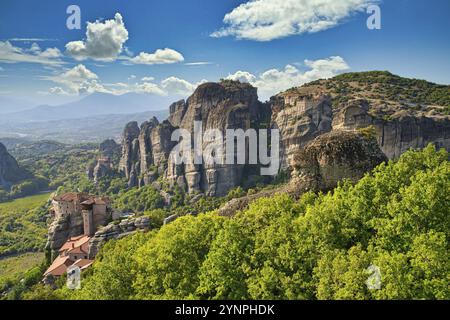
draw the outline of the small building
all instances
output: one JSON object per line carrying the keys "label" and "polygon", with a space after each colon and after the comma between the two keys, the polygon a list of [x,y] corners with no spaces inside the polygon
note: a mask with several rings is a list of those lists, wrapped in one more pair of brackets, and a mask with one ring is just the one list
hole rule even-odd
{"label": "small building", "polygon": [[88,259],[88,253],[90,236],[84,236],[73,237],[68,240],[61,248],[59,251],[59,256],[54,260],[52,264],[43,275],[46,277],[50,275],[54,277],[59,277],[65,274],[70,266],[76,265],[82,270],[88,268],[95,261]]}
{"label": "small building", "polygon": [[79,193],[71,192],[73,193],[68,193],[55,197],[52,202],[52,208],[51,213],[54,219],[58,219],[70,216],[72,221],[77,221],[77,219],[82,219],[83,223],[83,228],[82,233],[88,236],[92,236],[97,228],[106,224],[111,212],[110,203],[110,199],[107,197],[99,197],[90,195],[86,193]]}
{"label": "small building", "polygon": [[82,271],[87,268],[94,262],[89,257],[89,242],[92,237],[100,226],[105,226],[111,217],[112,210],[109,198],[90,195],[86,193],[80,193],[72,192],[57,196],[53,199],[51,213],[55,219],[50,228],[49,235],[49,243],[52,243],[51,248],[53,257],[56,257],[52,264],[44,274],[44,277],[51,276],[58,277],[64,275],[69,267],[75,265],[79,266]]}

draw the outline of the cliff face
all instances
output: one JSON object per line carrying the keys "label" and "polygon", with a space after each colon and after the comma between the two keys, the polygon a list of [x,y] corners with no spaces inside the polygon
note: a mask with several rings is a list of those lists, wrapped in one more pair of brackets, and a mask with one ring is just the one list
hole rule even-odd
{"label": "cliff face", "polygon": [[438,147],[450,148],[450,86],[438,85],[421,80],[409,79],[399,77],[386,72],[366,72],[362,73],[345,74],[331,79],[316,81],[297,88],[293,88],[277,95],[271,99],[272,111],[272,121],[274,126],[280,128],[282,135],[282,145],[283,165],[286,169],[291,163],[293,155],[310,141],[321,134],[334,130],[358,130],[373,126],[376,133],[376,138],[381,149],[389,159],[397,158],[410,148],[422,148],[432,142]]}
{"label": "cliff face", "polygon": [[364,137],[363,135],[353,131],[347,131],[335,130],[319,136],[297,152],[293,157],[292,165],[294,169],[294,175],[302,178],[306,187],[306,181],[309,181],[307,188],[316,191],[326,191],[335,188],[342,179],[348,179],[356,183],[365,173],[370,171],[383,162],[388,160],[373,137]]}
{"label": "cliff face", "polygon": [[175,144],[171,139],[171,134],[175,128],[167,121],[160,123],[154,118],[149,121],[145,122],[139,127],[137,122],[131,122],[125,128],[122,140],[122,154],[119,166],[119,171],[128,179],[130,187],[146,185],[152,183],[160,175],[164,175],[166,170],[167,162],[170,152]]}
{"label": "cliff face", "polygon": [[374,138],[354,131],[346,131],[336,130],[320,135],[292,154],[292,171],[291,180],[286,184],[274,189],[264,190],[261,192],[243,197],[234,199],[226,203],[223,207],[219,209],[219,214],[225,216],[232,216],[239,211],[243,210],[252,202],[260,198],[273,196],[276,193],[285,193],[297,199],[303,194],[308,191],[319,192],[319,191],[326,192],[336,187],[344,178],[356,182],[363,177],[365,173],[373,169],[381,163],[387,160]]}
{"label": "cliff face", "polygon": [[445,148],[450,151],[450,116],[420,112],[412,110],[401,110],[396,112],[389,116],[380,117],[371,113],[371,108],[375,107],[365,100],[355,100],[340,106],[335,110],[333,120],[333,128],[350,130],[363,128],[373,124],[376,130],[377,141],[382,150],[389,159],[397,158],[406,151],[411,148],[423,148],[430,143],[436,144],[436,146]]}
{"label": "cliff face", "polygon": [[110,175],[114,174],[113,165],[114,160],[120,152],[121,147],[112,139],[107,139],[100,144],[98,152],[99,154],[97,161],[88,168],[88,177],[93,180],[96,184],[103,178]]}
{"label": "cliff face", "polygon": [[[258,101],[257,90],[250,85],[236,82],[227,81],[219,83],[208,83],[200,86],[187,101],[179,101],[170,106],[170,118],[161,124],[156,119],[143,123],[139,129],[137,123],[129,123],[124,130],[122,145],[122,158],[120,164],[120,171],[127,177],[130,186],[145,185],[153,182],[157,177],[162,176],[173,186],[177,186],[190,193],[204,193],[211,196],[223,196],[231,189],[243,183],[245,176],[245,165],[197,164],[176,165],[169,155],[172,150],[178,142],[171,141],[172,132],[178,128],[185,129],[194,137],[194,121],[201,121],[203,133],[209,129],[218,129],[223,132],[227,129],[241,129],[245,131],[260,121],[268,109]],[[204,140],[202,149],[212,141]]]}
{"label": "cliff face", "polygon": [[9,190],[12,185],[23,180],[31,177],[31,174],[24,169],[20,168],[15,158],[10,155],[4,145],[0,143],[0,187],[4,189]]}
{"label": "cliff face", "polygon": [[[280,130],[281,144],[280,148],[281,170],[292,170],[294,166],[294,157],[316,138],[331,132],[356,132],[371,127],[379,147],[388,159],[396,158],[410,148],[424,148],[429,142],[450,150],[450,118],[448,111],[450,87],[437,85],[417,80],[401,78],[385,72],[371,72],[359,74],[349,74],[326,80],[322,80],[283,92],[271,98],[269,102],[264,104],[258,101],[257,89],[248,84],[230,81],[202,84],[187,101],[181,100],[171,105],[169,119],[160,124],[155,118],[139,126],[135,122],[128,124],[124,131],[120,167],[121,172],[128,178],[130,186],[150,184],[158,177],[162,177],[173,186],[177,186],[191,194],[202,193],[212,196],[223,196],[231,189],[252,180],[252,167],[244,165],[219,165],[215,164],[189,165],[175,165],[169,155],[176,143],[170,141],[172,132],[179,127],[193,133],[195,121],[202,121],[203,132],[208,129],[218,129],[224,133],[226,129],[241,129],[269,127]],[[203,141],[203,148],[209,142]]]}

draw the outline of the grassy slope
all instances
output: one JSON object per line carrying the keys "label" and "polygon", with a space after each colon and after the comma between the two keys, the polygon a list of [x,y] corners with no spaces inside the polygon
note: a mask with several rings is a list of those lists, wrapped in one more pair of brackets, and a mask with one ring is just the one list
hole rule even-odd
{"label": "grassy slope", "polygon": [[41,264],[44,258],[44,253],[40,252],[31,252],[16,256],[0,259],[0,278],[8,277],[6,278],[14,277],[18,274],[25,272],[30,269]]}
{"label": "grassy slope", "polygon": [[363,99],[369,102],[374,116],[390,116],[396,112],[403,110],[414,112],[425,112],[431,115],[450,115],[450,85],[439,85],[423,80],[404,78],[390,73],[386,71],[372,71],[370,72],[346,73],[327,80],[319,80],[308,83],[300,87],[290,89],[286,92],[325,92],[331,95],[336,106],[354,99]]}
{"label": "grassy slope", "polygon": [[47,210],[46,205],[51,194],[47,193],[18,199],[13,201],[0,204],[0,256],[15,253],[42,249],[45,243],[46,230],[46,220]]}

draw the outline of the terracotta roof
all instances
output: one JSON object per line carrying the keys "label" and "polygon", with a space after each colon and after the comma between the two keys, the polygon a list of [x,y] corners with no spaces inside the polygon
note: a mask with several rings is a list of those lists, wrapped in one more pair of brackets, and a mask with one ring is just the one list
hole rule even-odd
{"label": "terracotta roof", "polygon": [[74,201],[84,201],[87,199],[89,199],[89,195],[86,193],[81,193],[72,192],[68,193],[65,193],[65,194],[54,197],[54,200],[57,201],[71,202]]}
{"label": "terracotta roof", "polygon": [[82,248],[84,247],[76,247],[70,250],[68,250],[68,253],[73,254],[85,254],[89,253],[87,252]]}
{"label": "terracotta roof", "polygon": [[[82,236],[73,237],[68,240],[59,250],[60,253],[67,250],[67,251],[72,253],[76,253],[72,251],[83,246],[89,242],[90,238],[89,236],[81,235]],[[84,250],[83,253],[85,253]]]}
{"label": "terracotta roof", "polygon": [[44,274],[45,275],[52,274],[50,275],[57,276],[61,276],[66,273],[68,267],[72,265],[73,264],[73,260],[72,260],[67,256],[64,257],[58,256]]}
{"label": "terracotta roof", "polygon": [[82,270],[83,270],[87,268],[93,264],[94,262],[94,260],[84,259],[79,259],[74,263],[72,264],[77,266]]}

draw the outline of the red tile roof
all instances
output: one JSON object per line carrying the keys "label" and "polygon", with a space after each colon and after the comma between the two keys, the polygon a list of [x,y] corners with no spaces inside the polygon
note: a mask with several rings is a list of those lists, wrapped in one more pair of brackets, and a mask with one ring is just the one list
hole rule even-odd
{"label": "red tile roof", "polygon": [[60,254],[61,253],[67,250],[68,251],[70,252],[75,249],[80,247],[84,247],[89,242],[90,238],[89,236],[81,235],[82,236],[73,237],[68,240],[67,241],[59,250]]}
{"label": "red tile roof", "polygon": [[68,256],[62,257],[63,256],[58,256],[44,274],[45,275],[52,274],[50,275],[57,276],[61,276],[65,274],[67,270],[67,268],[73,264],[73,262]]}
{"label": "red tile roof", "polygon": [[73,265],[79,266],[78,267],[82,270],[83,270],[87,268],[93,264],[94,262],[94,260],[84,259],[78,259]]}

